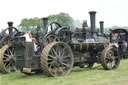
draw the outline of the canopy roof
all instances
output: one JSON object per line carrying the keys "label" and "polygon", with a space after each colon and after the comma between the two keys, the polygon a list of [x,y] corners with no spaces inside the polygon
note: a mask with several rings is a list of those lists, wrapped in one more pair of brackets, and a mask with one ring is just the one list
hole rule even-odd
{"label": "canopy roof", "polygon": [[125,29],[117,28],[119,29],[115,29],[110,32],[114,34],[115,33],[127,33],[128,31]]}

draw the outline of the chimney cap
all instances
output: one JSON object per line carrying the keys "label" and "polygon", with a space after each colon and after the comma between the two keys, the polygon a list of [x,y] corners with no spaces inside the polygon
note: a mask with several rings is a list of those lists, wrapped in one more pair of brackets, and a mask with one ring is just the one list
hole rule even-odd
{"label": "chimney cap", "polygon": [[48,17],[43,17],[42,20],[48,20]]}
{"label": "chimney cap", "polygon": [[98,13],[95,11],[91,11],[88,13],[92,14],[93,13]]}
{"label": "chimney cap", "polygon": [[7,22],[8,26],[12,26],[13,24],[13,22],[8,22],[8,24]]}
{"label": "chimney cap", "polygon": [[8,24],[12,24],[14,23],[10,21],[9,23],[8,21]]}

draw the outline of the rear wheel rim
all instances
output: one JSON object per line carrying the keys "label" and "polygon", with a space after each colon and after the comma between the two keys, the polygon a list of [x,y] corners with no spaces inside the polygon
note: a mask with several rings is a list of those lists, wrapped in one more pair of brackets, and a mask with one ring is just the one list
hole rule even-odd
{"label": "rear wheel rim", "polygon": [[[48,53],[44,53],[45,52],[44,50],[42,55],[42,56],[46,58],[45,59],[48,61],[44,61],[42,69],[44,69],[44,72],[48,74],[50,76],[58,77],[62,76],[66,76],[71,70],[73,66],[74,61],[73,56],[71,49],[66,45],[68,44],[60,43],[56,43],[52,46],[50,47],[52,48],[50,48]],[[43,56],[43,54],[47,54],[47,56]]]}

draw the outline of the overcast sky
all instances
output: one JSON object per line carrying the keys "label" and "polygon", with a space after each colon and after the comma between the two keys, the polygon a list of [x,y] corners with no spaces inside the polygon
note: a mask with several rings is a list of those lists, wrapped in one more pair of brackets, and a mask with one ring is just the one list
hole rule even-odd
{"label": "overcast sky", "polygon": [[83,20],[87,20],[89,25],[89,16],[88,12],[91,11],[97,11],[96,20],[97,26],[99,26],[99,21],[101,21],[101,20],[105,22],[105,27],[116,26],[114,25],[121,26],[128,26],[128,0],[0,0],[0,29],[5,29],[7,26],[6,22],[7,23],[8,21],[12,21],[14,22],[14,26],[18,26],[20,23],[21,19],[26,18],[30,18],[37,17],[42,18],[40,17],[45,17],[51,14],[56,14],[61,12],[65,12],[67,13],[75,19]]}

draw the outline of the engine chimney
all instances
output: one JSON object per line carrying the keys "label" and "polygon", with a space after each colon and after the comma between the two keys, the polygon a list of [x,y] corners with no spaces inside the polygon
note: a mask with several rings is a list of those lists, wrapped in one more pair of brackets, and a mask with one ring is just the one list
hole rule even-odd
{"label": "engine chimney", "polygon": [[9,36],[12,36],[12,32],[13,22],[9,22],[6,24],[8,24]]}
{"label": "engine chimney", "polygon": [[43,24],[45,32],[46,34],[47,31],[46,27],[48,23],[48,18],[46,17],[41,19],[44,21],[43,22]]}
{"label": "engine chimney", "polygon": [[100,30],[103,37],[104,35],[104,22],[102,21],[100,21]]}
{"label": "engine chimney", "polygon": [[91,27],[90,31],[91,29],[91,35],[94,36],[96,35],[96,31],[95,20],[96,11],[91,11],[89,12],[90,16],[90,19]]}

